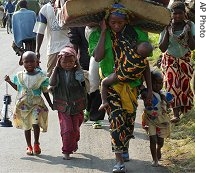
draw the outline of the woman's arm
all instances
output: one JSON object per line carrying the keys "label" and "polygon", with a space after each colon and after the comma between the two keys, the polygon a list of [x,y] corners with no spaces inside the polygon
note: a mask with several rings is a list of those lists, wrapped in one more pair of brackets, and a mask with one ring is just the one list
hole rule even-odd
{"label": "woman's arm", "polygon": [[160,52],[164,52],[168,49],[169,41],[169,35],[168,26],[166,26],[163,33],[164,34],[162,39],[160,43],[159,44],[159,49],[162,51]]}
{"label": "woman's arm", "polygon": [[99,62],[103,59],[105,50],[105,45],[106,29],[107,27],[104,19],[101,23],[101,34],[97,45],[94,51],[94,54],[93,55],[97,63],[98,62]]}
{"label": "woman's arm", "polygon": [[43,42],[44,35],[42,34],[37,33],[36,38],[36,48],[35,52],[38,59],[40,60],[40,49]]}

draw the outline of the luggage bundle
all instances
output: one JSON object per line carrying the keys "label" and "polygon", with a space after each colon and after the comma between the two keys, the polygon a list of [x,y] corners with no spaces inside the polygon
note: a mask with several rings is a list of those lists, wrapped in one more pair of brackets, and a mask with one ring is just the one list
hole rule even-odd
{"label": "luggage bundle", "polygon": [[105,17],[105,12],[110,6],[116,2],[118,2],[125,6],[128,10],[132,12],[132,16],[130,18],[131,24],[139,26],[144,30],[148,32],[159,33],[163,30],[165,26],[169,24],[170,20],[170,12],[167,7],[169,0],[113,0],[68,0],[62,5],[60,17],[60,26],[64,28],[67,27],[77,27],[90,25],[94,23],[98,23]]}

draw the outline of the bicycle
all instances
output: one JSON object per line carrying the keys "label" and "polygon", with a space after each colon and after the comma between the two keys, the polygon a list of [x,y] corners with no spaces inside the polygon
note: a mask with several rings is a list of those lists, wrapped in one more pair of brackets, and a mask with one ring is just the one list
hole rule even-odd
{"label": "bicycle", "polygon": [[8,13],[6,14],[7,18],[6,23],[7,33],[9,33],[7,34],[12,33],[12,17],[13,13]]}

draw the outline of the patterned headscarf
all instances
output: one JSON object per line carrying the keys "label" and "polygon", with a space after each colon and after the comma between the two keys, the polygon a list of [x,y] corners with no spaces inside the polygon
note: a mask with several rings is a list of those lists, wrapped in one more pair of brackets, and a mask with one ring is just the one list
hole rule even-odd
{"label": "patterned headscarf", "polygon": [[77,54],[74,48],[69,46],[66,46],[66,47],[62,49],[58,55],[59,56],[66,57],[64,56],[69,56],[73,55],[73,56],[77,57]]}
{"label": "patterned headscarf", "polygon": [[67,46],[63,48],[58,55],[58,58],[63,57],[70,56],[74,56],[76,60],[75,65],[76,68],[79,69],[81,68],[79,61],[77,57],[77,54],[74,48],[69,46]]}
{"label": "patterned headscarf", "polygon": [[107,9],[105,17],[105,19],[109,19],[107,18],[112,14],[113,14],[119,17],[124,18],[128,20],[129,20],[129,14],[132,13],[121,4],[117,3],[116,3],[114,4],[113,4],[111,8]]}

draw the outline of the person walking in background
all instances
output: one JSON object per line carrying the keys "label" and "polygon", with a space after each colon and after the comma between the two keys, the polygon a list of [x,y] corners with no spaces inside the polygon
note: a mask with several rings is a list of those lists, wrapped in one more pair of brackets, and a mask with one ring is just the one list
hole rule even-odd
{"label": "person walking in background", "polygon": [[[41,150],[39,141],[40,133],[40,127],[42,130],[42,132],[47,132],[48,122],[48,109],[41,95],[43,93],[50,107],[52,108],[52,103],[49,96],[48,91],[49,80],[45,73],[40,70],[36,69],[37,65],[37,61],[36,54],[31,51],[26,51],[23,55],[23,65],[25,70],[17,73],[14,78],[12,82],[7,74],[5,77],[5,81],[9,83],[18,93],[14,111],[13,119],[13,123],[16,128],[25,130],[24,131],[27,145],[27,149],[26,154],[31,155],[36,154],[40,154]],[[34,132],[34,145],[32,148],[31,139],[31,131],[32,127]]]}
{"label": "person walking in background", "polygon": [[[101,82],[99,74],[99,63],[95,61],[95,59],[92,55],[90,58],[89,71],[89,75],[90,93],[90,97],[92,102],[91,106],[92,106],[90,114],[88,111],[85,115],[85,121],[88,121],[89,119],[93,121],[95,121],[92,125],[92,126],[94,129],[98,129],[102,128],[102,125],[101,120],[104,120],[105,115],[105,111],[104,110],[98,111],[98,109],[101,103],[102,103],[101,99],[100,88],[100,82]],[[99,24],[93,23],[91,24],[88,25],[90,26],[86,26],[85,31],[85,36],[88,41],[91,33],[97,29],[98,26],[99,28]]]}
{"label": "person walking in background", "polygon": [[195,26],[193,22],[185,19],[185,4],[180,1],[176,1],[170,5],[172,19],[170,25],[166,26],[164,30],[160,35],[159,47],[163,54],[161,63],[161,67],[164,77],[164,83],[166,90],[174,95],[174,100],[172,103],[172,105],[174,116],[171,120],[172,123],[177,123],[180,119],[180,115],[190,110],[193,106],[194,95],[192,91],[190,83],[193,76],[194,71],[191,60],[191,51],[195,49]]}
{"label": "person walking in background", "polygon": [[153,105],[148,107],[146,103],[147,92],[147,88],[142,89],[140,95],[142,100],[143,100],[145,107],[144,111],[142,115],[142,126],[147,132],[149,136],[150,142],[150,149],[153,161],[152,162],[152,166],[156,167],[160,165],[158,162],[161,158],[161,148],[163,147],[164,143],[164,138],[166,138],[170,136],[170,118],[168,114],[167,113],[167,108],[168,102],[172,101],[173,97],[171,97],[173,96],[168,94],[167,96],[164,95],[162,90],[163,86],[163,78],[161,72],[156,71],[152,71],[151,73],[152,83],[153,95],[152,104]]}
{"label": "person walking in background", "polygon": [[[34,11],[38,17],[39,10],[40,12],[40,8],[39,1],[37,0],[26,0],[27,2],[27,9],[30,10]],[[20,1],[19,1],[16,6],[15,11],[16,11],[20,10],[21,6],[20,8]]]}
{"label": "person walking in background", "polygon": [[58,115],[60,124],[60,131],[63,144],[62,148],[62,152],[64,156],[63,159],[68,160],[70,159],[70,155],[78,149],[78,142],[80,139],[80,127],[82,123],[84,118],[83,111],[86,107],[86,96],[84,79],[84,75],[82,70],[77,59],[77,54],[73,47],[66,47],[62,49],[58,55],[57,63],[50,78],[50,89],[53,95],[53,108],[58,111]]}
{"label": "person walking in background", "polygon": [[37,33],[36,38],[36,50],[35,52],[39,60],[40,58],[40,49],[42,45],[45,32],[47,35],[47,74],[48,78],[51,75],[52,71],[56,64],[57,60],[57,56],[61,50],[63,48],[68,45],[69,45],[68,30],[69,29],[61,29],[61,28],[58,21],[57,16],[60,12],[60,8],[55,7],[55,0],[51,0],[50,2],[42,6],[39,13],[37,21],[34,28],[34,32]]}
{"label": "person walking in background", "polygon": [[90,120],[95,122],[91,125],[95,129],[101,129],[103,125],[102,122],[103,119],[104,121],[106,111],[104,110],[100,110],[99,112],[99,108],[102,102],[101,97],[100,88],[100,84],[99,67],[99,63],[95,61],[95,59],[92,55],[90,58],[89,74],[89,78],[90,90],[89,89],[91,103],[91,107],[90,112],[86,112],[85,117],[86,121]]}
{"label": "person walking in background", "polygon": [[73,27],[75,28],[70,28],[69,33],[70,42],[74,47],[76,51],[77,49],[78,54],[78,58],[84,72],[85,78],[86,87],[87,93],[87,106],[84,112],[84,122],[87,122],[88,120],[95,121],[93,124],[93,128],[97,129],[102,127],[101,121],[99,120],[103,120],[105,116],[105,112],[104,110],[100,111],[98,111],[98,109],[101,103],[101,98],[99,90],[97,91],[90,92],[90,87],[92,87],[92,84],[89,79],[89,75],[91,75],[89,71],[90,61],[90,57],[88,51],[88,44],[87,40],[85,36],[85,27]]}
{"label": "person walking in background", "polygon": [[[18,1],[19,0],[15,0],[13,3],[12,0],[8,0],[8,1],[5,6],[4,12],[6,15],[6,22],[8,19],[10,23],[9,24],[9,28],[8,28],[12,33],[12,16],[15,10],[15,7]],[[8,30],[7,32],[9,32]]]}
{"label": "person walking in background", "polygon": [[[14,44],[16,45],[18,50],[22,49],[25,51],[30,51],[28,50],[35,52],[36,44],[36,33],[33,32],[33,29],[36,22],[36,16],[35,12],[27,9],[27,2],[26,0],[22,0],[19,2],[20,10],[15,12],[14,11],[12,23],[13,29],[14,40]],[[21,58],[22,60],[22,55],[20,55],[21,57],[19,63],[21,65],[23,64]]]}
{"label": "person walking in background", "polygon": [[[135,56],[135,52],[133,48],[133,43],[148,41],[148,34],[144,32],[139,28],[135,27],[135,28],[128,24],[129,18],[129,13],[127,9],[122,5],[118,3],[114,3],[112,7],[107,10],[105,18],[100,25],[102,27],[97,29],[90,34],[88,42],[90,55],[94,57],[97,62],[99,62],[100,70],[99,68],[101,78],[107,77],[109,75],[114,72],[115,69],[118,68],[118,64],[122,57],[121,55],[126,56]],[[129,148],[129,143],[130,139],[134,137],[133,135],[135,119],[136,115],[137,103],[137,93],[138,87],[142,82],[142,78],[134,81],[126,83],[124,82],[119,82],[114,85],[109,87],[107,100],[109,104],[109,109],[107,109],[109,124],[110,122],[110,132],[111,138],[112,150],[115,154],[116,160],[116,164],[113,168],[113,172],[126,172],[124,161],[129,161],[129,156],[128,152]],[[147,99],[151,101],[152,95],[151,78],[150,73],[149,62],[145,70],[145,71],[148,76],[145,78],[148,89],[148,94]]]}

